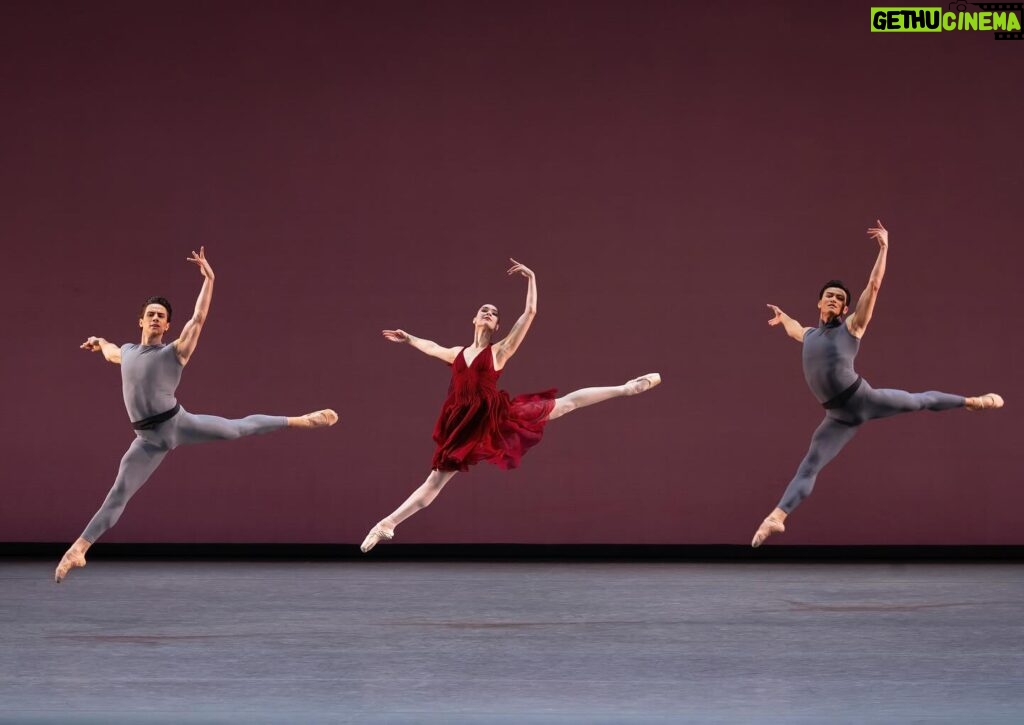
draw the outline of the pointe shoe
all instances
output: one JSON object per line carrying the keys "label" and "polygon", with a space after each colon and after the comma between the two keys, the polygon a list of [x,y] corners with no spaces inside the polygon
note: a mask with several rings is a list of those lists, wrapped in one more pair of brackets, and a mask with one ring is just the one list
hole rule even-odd
{"label": "pointe shoe", "polygon": [[762,545],[769,536],[774,533],[782,533],[786,530],[783,522],[768,515],[763,521],[757,530],[752,540],[751,545],[754,549]]}
{"label": "pointe shoe", "polygon": [[651,373],[640,376],[629,381],[625,384],[631,395],[645,392],[660,384],[662,380],[659,373]]}
{"label": "pointe shoe", "polygon": [[1002,408],[1004,405],[1004,400],[1000,395],[993,393],[978,396],[974,399],[979,402],[975,405],[966,407],[971,411]]}
{"label": "pointe shoe", "polygon": [[308,421],[310,428],[327,427],[332,426],[338,422],[339,417],[335,411],[331,409],[324,409],[303,415],[302,418]]}
{"label": "pointe shoe", "polygon": [[54,579],[56,583],[61,583],[72,568],[81,567],[86,566],[86,560],[84,555],[80,552],[70,548],[63,556],[55,570]]}
{"label": "pointe shoe", "polygon": [[386,528],[378,523],[369,532],[362,543],[360,549],[363,553],[367,553],[381,541],[389,541],[393,539],[395,530]]}

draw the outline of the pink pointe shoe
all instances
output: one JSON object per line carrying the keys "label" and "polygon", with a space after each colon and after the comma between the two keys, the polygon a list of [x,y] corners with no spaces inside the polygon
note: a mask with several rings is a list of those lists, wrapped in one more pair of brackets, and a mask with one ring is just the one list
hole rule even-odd
{"label": "pink pointe shoe", "polygon": [[327,427],[332,426],[338,422],[339,416],[333,409],[324,409],[300,416],[307,421],[310,428]]}
{"label": "pink pointe shoe", "polygon": [[1004,399],[999,395],[994,393],[990,393],[972,398],[976,403],[965,406],[972,411],[991,409],[998,409],[1004,407]]}
{"label": "pink pointe shoe", "polygon": [[66,577],[72,568],[82,567],[86,566],[86,560],[84,554],[72,548],[65,553],[55,570],[54,579],[56,583],[61,583]]}
{"label": "pink pointe shoe", "polygon": [[627,389],[627,394],[633,395],[648,391],[663,382],[659,373],[649,373],[630,380],[625,385]]}
{"label": "pink pointe shoe", "polygon": [[762,545],[769,536],[775,533],[782,533],[786,530],[783,522],[771,516],[767,516],[763,521],[757,530],[752,540],[751,545],[754,549]]}
{"label": "pink pointe shoe", "polygon": [[360,549],[363,553],[367,553],[372,549],[381,541],[389,541],[393,539],[395,530],[386,528],[381,523],[377,523],[369,532],[362,543]]}

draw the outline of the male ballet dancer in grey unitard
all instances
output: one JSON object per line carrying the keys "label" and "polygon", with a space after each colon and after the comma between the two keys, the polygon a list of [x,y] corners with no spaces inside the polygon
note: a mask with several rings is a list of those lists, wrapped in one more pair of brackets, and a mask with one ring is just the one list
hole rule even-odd
{"label": "male ballet dancer in grey unitard", "polygon": [[159,296],[148,299],[140,315],[141,344],[126,344],[119,347],[102,338],[90,337],[81,345],[82,349],[102,353],[106,360],[121,366],[123,396],[136,436],[122,459],[114,484],[103,503],[82,534],[66,552],[55,571],[55,580],[60,583],[72,568],[85,566],[85,553],[100,536],[117,522],[127,503],[156,469],[168,452],[178,446],[266,433],[286,427],[315,428],[333,425],[339,418],[333,410],[325,409],[297,417],[253,415],[238,420],[188,413],[174,398],[182,371],[194,352],[210,307],[215,275],[202,247],[187,260],[198,266],[204,278],[193,316],[183,327],[179,338],[166,345],[161,341],[170,328],[172,310],[169,301]]}
{"label": "male ballet dancer in grey unitard", "polygon": [[868,229],[868,234],[878,242],[880,249],[868,282],[857,303],[856,311],[843,321],[850,297],[847,288],[838,279],[827,282],[819,294],[819,324],[817,328],[804,327],[776,306],[768,304],[775,316],[768,323],[773,326],[781,324],[789,336],[802,343],[805,380],[812,392],[825,409],[825,417],[812,436],[810,447],[777,507],[763,521],[753,537],[752,546],[756,548],[771,534],[784,532],[784,520],[811,492],[817,475],[855,435],[860,425],[868,420],[923,410],[939,411],[963,407],[972,410],[999,408],[1004,404],[1001,396],[992,393],[976,397],[965,397],[938,392],[910,393],[900,390],[873,388],[854,371],[853,363],[861,340],[869,323],[884,274],[889,243],[887,231],[879,220],[877,227]]}

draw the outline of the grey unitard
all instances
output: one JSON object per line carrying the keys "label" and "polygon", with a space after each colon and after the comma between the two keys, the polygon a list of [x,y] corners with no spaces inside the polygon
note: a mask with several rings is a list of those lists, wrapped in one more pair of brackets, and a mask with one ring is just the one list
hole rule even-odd
{"label": "grey unitard", "polygon": [[[837,407],[826,408],[826,415],[812,436],[809,449],[778,505],[784,511],[791,512],[811,493],[818,473],[832,460],[855,435],[860,425],[869,420],[910,412],[926,410],[938,411],[964,407],[965,397],[934,391],[915,393],[892,389],[875,389],[862,379],[856,391]],[[837,319],[830,323],[823,323],[805,334],[803,357],[805,377],[811,390],[822,404],[833,401],[859,380],[853,368],[853,361],[859,349],[860,340],[851,334],[846,325]]]}
{"label": "grey unitard", "polygon": [[[128,502],[160,464],[167,453],[178,446],[266,433],[286,427],[288,418],[280,416],[254,415],[235,420],[206,415],[195,415],[182,408],[174,416],[150,429],[136,431],[136,437],[123,457],[114,483],[105,500],[82,534],[82,538],[93,543],[118,520]],[[172,345],[129,345],[121,347],[121,366],[125,403],[132,421],[138,421],[172,409],[177,404],[174,393],[180,378],[182,368]]]}

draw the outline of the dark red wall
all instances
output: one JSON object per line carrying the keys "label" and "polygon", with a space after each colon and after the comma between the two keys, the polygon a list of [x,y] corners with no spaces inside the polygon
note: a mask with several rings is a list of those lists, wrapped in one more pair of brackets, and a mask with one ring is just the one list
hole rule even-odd
{"label": "dark red wall", "polygon": [[502,381],[512,393],[615,383],[658,369],[666,382],[654,393],[585,410],[551,424],[544,442],[512,474],[481,466],[454,479],[436,505],[401,528],[403,542],[743,543],[781,495],[822,413],[803,383],[798,346],[767,324],[767,301],[811,324],[819,283],[838,275],[859,291],[877,251],[863,231],[879,216],[892,231],[889,271],[858,365],[874,386],[1005,394],[1003,412],[920,414],[870,424],[820,478],[816,492],[793,517],[784,543],[1021,543],[1021,238],[1024,43],[994,41],[989,33],[870,34],[867,3],[753,2],[705,4],[519,1],[344,3],[4,3],[0,8],[0,104],[4,322],[1,541],[73,540],[104,497],[131,433],[121,401],[118,369],[77,348],[88,334],[137,341],[136,305],[152,293],[170,296],[184,321],[201,281],[184,257],[204,243],[218,276],[212,315],[178,393],[188,410],[234,416],[255,412],[295,414],[330,404],[342,414],[338,427],[176,450],[132,503],[108,541],[355,542],[427,476],[432,448],[430,431],[447,386],[447,367],[380,338],[381,328],[398,326],[450,346],[471,342],[471,317],[479,303],[495,302],[509,325],[522,304],[526,284],[503,274],[511,255],[538,271],[540,315]]}

